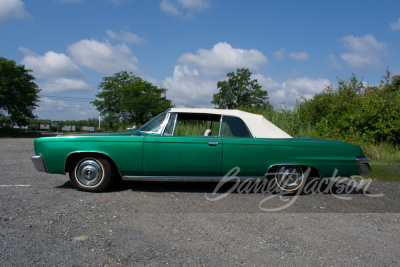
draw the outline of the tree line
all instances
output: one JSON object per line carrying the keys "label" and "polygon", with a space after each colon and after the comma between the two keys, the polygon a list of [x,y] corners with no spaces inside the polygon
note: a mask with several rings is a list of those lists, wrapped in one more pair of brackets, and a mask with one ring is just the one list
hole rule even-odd
{"label": "tree line", "polygon": [[[350,141],[355,140],[362,140],[366,142],[398,142],[400,138],[400,75],[391,77],[389,69],[378,86],[369,86],[357,78],[354,74],[346,80],[338,79],[337,87],[328,86],[320,93],[316,94],[310,99],[300,98],[293,111],[274,110],[269,101],[268,92],[261,87],[256,79],[251,79],[251,73],[249,69],[243,68],[233,72],[228,72],[226,80],[217,82],[218,93],[214,94],[211,103],[217,108],[241,109],[256,113],[262,114],[268,119],[293,136],[298,136],[335,139]],[[172,100],[165,97],[167,89],[158,87],[124,70],[109,77],[104,77],[98,87],[97,99],[91,103],[100,113],[102,117],[102,130],[109,131],[119,131],[135,124],[140,126],[153,117],[169,108],[174,106]],[[0,112],[0,122],[9,121],[20,124],[34,123],[33,109],[39,106],[39,94],[40,90],[34,82],[35,79],[23,65],[16,65],[14,61],[0,57]],[[78,126],[98,126],[97,118],[81,121],[59,122],[63,125],[74,124]]]}

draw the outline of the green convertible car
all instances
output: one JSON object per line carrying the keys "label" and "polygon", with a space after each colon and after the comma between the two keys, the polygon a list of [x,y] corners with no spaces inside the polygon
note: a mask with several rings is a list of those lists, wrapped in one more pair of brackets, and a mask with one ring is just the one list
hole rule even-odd
{"label": "green convertible car", "polygon": [[31,158],[38,171],[56,174],[64,174],[68,172],[73,186],[80,190],[100,192],[107,189],[115,179],[151,181],[219,181],[236,167],[235,176],[242,180],[251,177],[270,179],[283,191],[297,191],[306,183],[308,174],[313,177],[322,177],[361,175],[370,173],[369,159],[365,157],[360,147],[346,142],[299,138],[294,138],[267,120],[263,116],[237,110],[186,108],[171,108],[156,117],[135,131],[135,127],[124,133],[69,135],[53,137],[39,138],[34,141],[35,155]]}

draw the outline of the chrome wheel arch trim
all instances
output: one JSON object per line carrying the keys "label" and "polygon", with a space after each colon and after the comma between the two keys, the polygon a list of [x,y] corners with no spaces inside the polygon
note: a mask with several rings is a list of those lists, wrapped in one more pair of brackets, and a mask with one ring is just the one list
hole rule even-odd
{"label": "chrome wheel arch trim", "polygon": [[[93,154],[97,154],[102,155],[108,158],[115,167],[115,169],[121,177],[123,177],[122,176],[116,164],[112,158],[107,154],[102,152],[94,151],[76,151],[68,154],[65,160],[64,165],[64,173],[66,173],[67,165],[66,165],[68,160],[70,156],[72,156],[76,154],[86,154],[84,153]],[[75,170],[75,167],[74,168]]]}

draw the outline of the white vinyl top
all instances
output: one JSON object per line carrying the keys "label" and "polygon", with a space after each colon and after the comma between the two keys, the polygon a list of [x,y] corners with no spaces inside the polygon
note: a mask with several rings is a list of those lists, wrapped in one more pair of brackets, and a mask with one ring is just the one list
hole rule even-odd
{"label": "white vinyl top", "polygon": [[235,116],[241,118],[245,123],[249,129],[254,138],[292,138],[291,136],[266,119],[261,115],[251,113],[238,110],[219,109],[199,108],[171,108],[168,112],[181,113],[198,113],[209,114],[224,115]]}

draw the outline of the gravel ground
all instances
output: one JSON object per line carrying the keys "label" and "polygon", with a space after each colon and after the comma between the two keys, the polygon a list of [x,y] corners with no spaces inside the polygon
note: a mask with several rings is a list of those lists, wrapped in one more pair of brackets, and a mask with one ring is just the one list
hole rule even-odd
{"label": "gravel ground", "polygon": [[315,180],[324,193],[281,196],[277,194],[245,193],[234,192],[217,201],[209,200],[228,192],[232,185],[226,185],[220,193],[213,194],[217,183],[193,183],[123,182],[108,192],[102,193],[81,192],[73,189],[66,175],[53,175],[37,172],[29,157],[34,154],[33,139],[0,139],[0,257],[0,266],[55,265],[91,266],[96,265],[114,266],[119,265],[185,265],[244,265],[248,266],[277,265],[295,265],[306,266],[313,265],[400,266],[400,234],[400,185],[396,182],[373,181],[366,190],[356,190],[354,183],[346,195],[341,188],[342,183],[324,184],[323,180]]}

